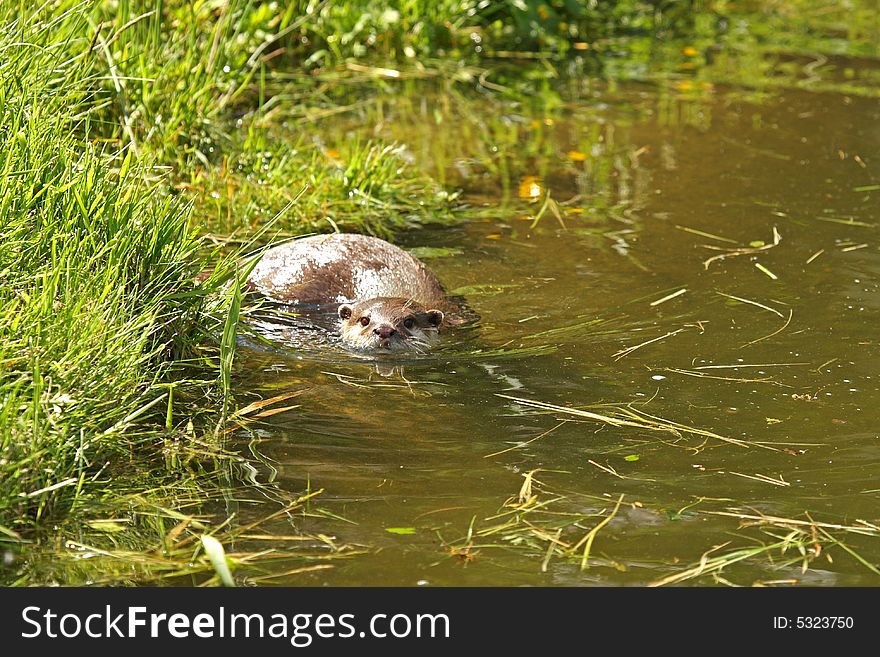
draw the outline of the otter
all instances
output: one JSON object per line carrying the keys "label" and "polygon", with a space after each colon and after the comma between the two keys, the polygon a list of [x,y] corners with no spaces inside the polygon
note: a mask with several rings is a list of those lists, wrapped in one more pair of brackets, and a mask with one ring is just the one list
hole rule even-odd
{"label": "otter", "polygon": [[437,342],[439,333],[447,327],[467,323],[474,320],[461,302],[449,296],[436,276],[420,261],[399,248],[381,239],[357,234],[336,233],[297,239],[266,250],[247,279],[247,288],[273,301],[319,311],[336,310],[342,341],[355,349],[373,352],[424,352]]}

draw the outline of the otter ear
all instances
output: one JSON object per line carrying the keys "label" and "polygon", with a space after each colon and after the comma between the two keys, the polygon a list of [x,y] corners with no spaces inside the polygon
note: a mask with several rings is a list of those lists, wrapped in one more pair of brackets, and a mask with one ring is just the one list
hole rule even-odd
{"label": "otter ear", "polygon": [[346,320],[350,318],[352,314],[353,310],[352,306],[348,304],[341,304],[338,309],[338,315],[342,320]]}
{"label": "otter ear", "polygon": [[437,327],[442,323],[444,317],[444,313],[439,310],[433,309],[427,311],[427,318],[430,325]]}

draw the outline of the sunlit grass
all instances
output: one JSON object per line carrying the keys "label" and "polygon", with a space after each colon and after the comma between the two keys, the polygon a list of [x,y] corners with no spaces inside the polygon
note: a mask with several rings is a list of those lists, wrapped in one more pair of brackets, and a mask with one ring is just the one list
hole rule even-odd
{"label": "sunlit grass", "polygon": [[246,233],[266,224],[272,217],[279,216],[273,225],[276,236],[301,234],[314,231],[343,230],[368,233],[389,237],[400,230],[428,223],[448,223],[454,220],[453,210],[456,194],[448,192],[408,164],[402,147],[374,142],[352,143],[337,151],[306,143],[290,143],[272,137],[272,131],[260,130],[237,146],[240,150],[218,167],[200,168],[182,175],[188,182],[177,184],[194,198],[200,218],[211,230],[223,234]]}
{"label": "sunlit grass", "polygon": [[[175,411],[183,422],[203,412],[200,408],[187,409],[186,391],[211,389],[214,355],[201,349],[215,344],[212,336],[227,314],[224,300],[215,294],[228,274],[229,260],[218,260],[214,274],[197,288],[191,279],[212,258],[190,225],[189,207],[155,180],[151,159],[138,160],[130,149],[90,139],[89,90],[99,75],[79,57],[69,57],[85,19],[75,8],[49,25],[22,12],[13,23],[10,13],[0,15],[7,26],[0,37],[4,59],[0,71],[0,325],[0,469],[4,483],[0,498],[0,524],[12,530],[81,504],[109,462],[128,453],[135,444],[159,440],[164,418],[175,431]],[[169,384],[173,376],[178,395],[171,400]]]}

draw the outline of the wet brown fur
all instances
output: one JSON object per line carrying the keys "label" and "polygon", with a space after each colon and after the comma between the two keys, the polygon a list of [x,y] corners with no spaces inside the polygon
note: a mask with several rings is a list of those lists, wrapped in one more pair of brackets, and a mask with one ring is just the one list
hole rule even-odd
{"label": "wet brown fur", "polygon": [[[436,333],[447,326],[466,322],[463,306],[449,297],[438,279],[424,264],[401,249],[377,238],[352,234],[332,234],[295,240],[272,248],[265,252],[247,281],[247,288],[280,303],[339,309],[343,339],[350,344],[366,349],[381,348],[397,349],[408,348],[398,343],[412,339],[411,348],[418,350],[433,341]],[[389,339],[374,337],[374,326],[363,327],[356,323],[367,314],[394,328],[396,335]],[[403,324],[409,317],[415,324],[412,331],[407,331]],[[345,306],[353,309],[352,317],[344,317],[342,310]]]}

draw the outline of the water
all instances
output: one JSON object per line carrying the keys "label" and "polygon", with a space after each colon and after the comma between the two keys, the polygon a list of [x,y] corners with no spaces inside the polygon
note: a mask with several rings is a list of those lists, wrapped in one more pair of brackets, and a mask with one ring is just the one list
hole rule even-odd
{"label": "water", "polygon": [[[876,585],[879,577],[861,562],[880,563],[879,539],[834,527],[876,523],[880,478],[878,319],[880,308],[876,154],[880,149],[877,99],[832,90],[810,91],[791,85],[761,95],[746,87],[632,82],[618,84],[576,83],[530,104],[427,92],[416,83],[407,94],[401,88],[336,124],[342,140],[365,135],[405,142],[415,162],[463,192],[468,221],[454,227],[413,231],[401,237],[402,246],[442,255],[424,259],[450,290],[462,291],[483,319],[476,328],[447,336],[444,347],[430,357],[402,362],[364,359],[337,349],[243,349],[237,395],[242,403],[299,389],[296,406],[235,434],[237,446],[249,444],[265,463],[257,477],[292,493],[324,489],[312,502],[321,513],[275,522],[272,532],[328,535],[352,553],[328,569],[279,577],[276,582],[300,585],[643,585],[686,570],[711,550],[714,557],[791,538],[805,547],[807,570],[797,546],[763,552],[688,582],[701,584],[775,582],[821,585]],[[566,407],[610,415],[626,408],[721,436],[612,425],[566,412]],[[620,499],[616,514],[596,532],[584,569],[582,539],[611,513]],[[509,397],[565,407],[550,411],[521,404]],[[242,504],[245,517],[265,514],[264,504]],[[756,526],[743,517],[775,516],[775,523]],[[835,72],[861,66],[849,60],[835,62]],[[830,542],[817,523],[849,549]]]}

